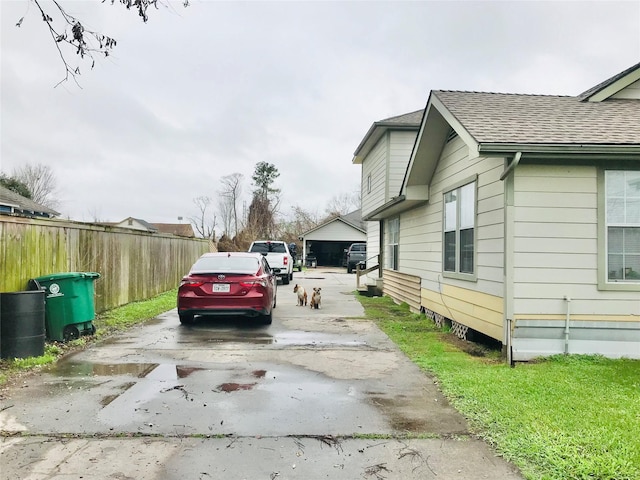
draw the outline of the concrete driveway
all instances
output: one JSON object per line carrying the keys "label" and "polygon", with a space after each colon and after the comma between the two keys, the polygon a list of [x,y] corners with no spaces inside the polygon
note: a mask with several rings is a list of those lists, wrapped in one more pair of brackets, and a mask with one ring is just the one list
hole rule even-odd
{"label": "concrete driveway", "polygon": [[[501,459],[483,442],[469,434],[466,422],[446,401],[432,379],[414,366],[374,324],[362,318],[363,309],[353,294],[356,276],[341,269],[315,269],[295,274],[292,284],[278,286],[278,304],[271,327],[235,319],[201,319],[192,326],[180,326],[175,310],[98,345],[65,358],[56,365],[28,378],[4,392],[0,407],[0,460],[2,479],[290,479],[330,478],[335,479],[522,479],[516,468]],[[322,308],[318,310],[296,306],[293,284],[322,288]]]}

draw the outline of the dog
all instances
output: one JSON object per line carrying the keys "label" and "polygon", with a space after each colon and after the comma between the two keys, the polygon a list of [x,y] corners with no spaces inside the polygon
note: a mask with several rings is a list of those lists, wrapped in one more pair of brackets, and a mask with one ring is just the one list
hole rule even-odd
{"label": "dog", "polygon": [[321,308],[321,288],[319,287],[317,288],[313,288],[313,293],[311,297],[310,306],[310,308],[314,309],[318,309]]}
{"label": "dog", "polygon": [[297,295],[297,306],[306,306],[307,304],[307,294],[304,288],[300,285],[296,284],[294,287],[293,292],[298,294]]}

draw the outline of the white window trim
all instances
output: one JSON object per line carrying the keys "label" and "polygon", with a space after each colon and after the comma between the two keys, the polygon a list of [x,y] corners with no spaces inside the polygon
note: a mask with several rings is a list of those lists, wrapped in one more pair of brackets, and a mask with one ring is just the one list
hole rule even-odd
{"label": "white window trim", "polygon": [[[400,243],[399,239],[400,235],[400,217],[392,217],[387,222],[387,253],[388,255],[386,268],[391,270],[398,271],[399,269],[399,249]],[[391,226],[392,222],[397,222],[397,238],[394,243],[392,237]],[[393,265],[394,258],[393,251],[394,245],[398,252],[397,259],[397,264]]]}
{"label": "white window trim", "polygon": [[626,168],[599,168],[597,176],[598,204],[598,213],[597,217],[598,227],[598,239],[597,243],[598,255],[598,290],[605,291],[640,291],[640,281],[636,282],[630,281],[610,281],[608,277],[608,227],[606,214],[607,206],[606,177],[606,172],[615,170],[632,171],[637,171],[637,170]]}
{"label": "white window trim", "polygon": [[[477,281],[477,259],[478,253],[477,249],[478,207],[478,175],[473,175],[453,184],[442,190],[442,226],[441,230],[442,240],[442,246],[441,269],[443,277],[459,279],[469,281]],[[464,273],[457,271],[453,272],[444,270],[445,260],[445,195],[448,193],[472,183],[475,185],[474,197],[473,232],[474,230],[473,241],[473,273]],[[460,203],[458,206],[456,232],[456,269],[459,269],[459,248],[460,244],[459,237],[459,233]]]}

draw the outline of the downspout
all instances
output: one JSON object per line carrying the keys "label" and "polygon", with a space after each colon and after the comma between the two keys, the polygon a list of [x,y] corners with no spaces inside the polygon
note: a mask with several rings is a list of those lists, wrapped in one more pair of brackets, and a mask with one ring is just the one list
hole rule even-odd
{"label": "downspout", "polygon": [[500,178],[500,180],[504,180],[509,174],[519,163],[521,159],[522,155],[522,152],[516,152],[512,161],[505,169],[502,174]]}
{"label": "downspout", "polygon": [[513,367],[513,338],[514,316],[514,258],[515,218],[514,177],[509,175],[521,159],[521,152],[516,152],[513,160],[505,169],[500,178],[505,181],[504,186],[504,268],[503,301],[504,315],[503,313],[504,344],[506,347],[507,364]]}
{"label": "downspout", "polygon": [[565,328],[564,330],[565,340],[564,353],[567,354],[569,353],[569,338],[570,328],[571,306],[571,298],[565,295],[564,299],[567,303],[566,312]]}

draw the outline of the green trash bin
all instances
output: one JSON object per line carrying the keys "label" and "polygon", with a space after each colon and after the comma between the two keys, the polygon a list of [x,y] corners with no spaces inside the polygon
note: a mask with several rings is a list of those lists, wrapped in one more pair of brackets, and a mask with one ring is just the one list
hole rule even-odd
{"label": "green trash bin", "polygon": [[93,322],[95,316],[94,293],[94,281],[100,277],[100,273],[90,272],[68,272],[48,275],[35,278],[30,282],[30,288],[45,290],[45,323],[47,339],[61,341],[67,341],[79,338],[80,336],[95,333]]}

